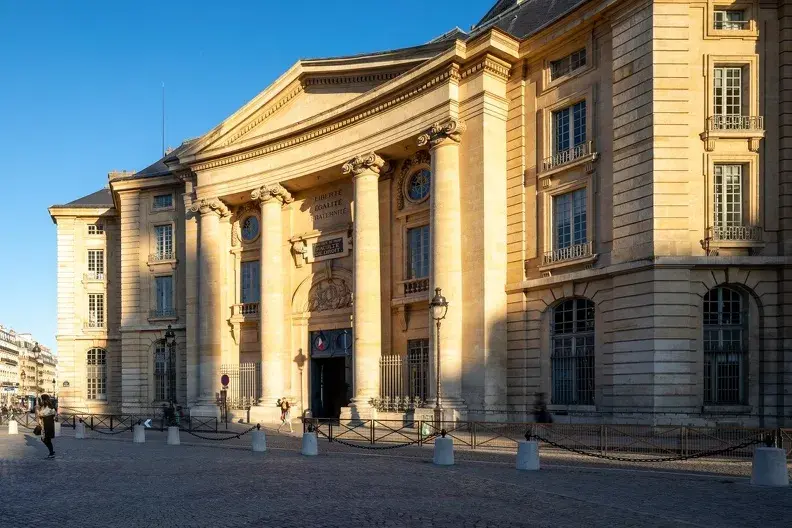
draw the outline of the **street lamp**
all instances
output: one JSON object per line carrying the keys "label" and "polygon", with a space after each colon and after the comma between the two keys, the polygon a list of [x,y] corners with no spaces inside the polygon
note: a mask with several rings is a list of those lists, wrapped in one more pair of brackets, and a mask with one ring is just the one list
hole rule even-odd
{"label": "street lamp", "polygon": [[41,350],[40,346],[39,346],[38,342],[35,342],[32,351],[36,359],[35,364],[35,372],[34,370],[35,378],[35,393],[36,399],[38,399],[39,393],[39,387],[40,387],[38,371],[38,358],[40,354]]}
{"label": "street lamp", "polygon": [[174,403],[176,402],[175,391],[175,350],[177,345],[175,332],[173,330],[171,325],[169,324],[165,333],[164,339],[162,341],[163,343],[168,349],[167,375],[168,391],[167,395],[170,402]]}
{"label": "street lamp", "polygon": [[445,318],[448,308],[448,302],[445,297],[441,294],[441,288],[435,288],[435,294],[429,304],[432,316],[436,324],[436,399],[434,413],[437,427],[441,427],[442,418],[441,395],[441,378],[440,331],[441,321]]}
{"label": "street lamp", "polygon": [[303,349],[299,347],[297,354],[294,359],[297,365],[300,376],[300,402],[302,414],[303,418],[305,418],[305,409],[306,411],[305,403],[303,397],[303,371],[307,358],[303,353]]}

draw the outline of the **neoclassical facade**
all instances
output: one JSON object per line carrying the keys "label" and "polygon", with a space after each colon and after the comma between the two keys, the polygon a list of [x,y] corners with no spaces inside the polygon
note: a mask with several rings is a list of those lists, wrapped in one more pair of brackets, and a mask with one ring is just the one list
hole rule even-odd
{"label": "neoclassical facade", "polygon": [[[203,136],[186,142],[143,171],[111,172],[106,189],[50,210],[58,231],[58,341],[63,397],[72,407],[99,412],[135,412],[175,400],[196,415],[216,416],[222,375],[230,376],[228,399],[260,420],[275,419],[277,398],[285,397],[317,416],[367,416],[430,412],[436,395],[436,346],[439,342],[442,404],[449,418],[526,420],[536,392],[547,393],[552,412],[577,420],[637,420],[657,423],[775,425],[792,423],[792,160],[792,90],[784,82],[792,65],[792,5],[779,1],[500,0],[468,34],[456,29],[422,46],[368,55],[300,61],[245,106]],[[450,303],[438,336],[427,305],[437,287]]]}

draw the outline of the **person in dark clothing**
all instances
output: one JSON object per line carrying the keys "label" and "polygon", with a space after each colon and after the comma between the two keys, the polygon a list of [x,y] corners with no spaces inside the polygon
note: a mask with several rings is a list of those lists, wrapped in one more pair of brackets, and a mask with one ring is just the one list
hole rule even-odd
{"label": "person in dark clothing", "polygon": [[53,459],[55,456],[52,440],[55,434],[54,422],[56,413],[54,406],[48,394],[43,394],[39,400],[39,405],[36,411],[37,418],[41,427],[41,440],[47,447],[49,451],[48,458]]}
{"label": "person in dark clothing", "polygon": [[544,393],[538,392],[540,393],[536,393],[533,408],[534,419],[536,423],[552,423],[552,417],[550,413],[547,408],[547,405],[545,401]]}

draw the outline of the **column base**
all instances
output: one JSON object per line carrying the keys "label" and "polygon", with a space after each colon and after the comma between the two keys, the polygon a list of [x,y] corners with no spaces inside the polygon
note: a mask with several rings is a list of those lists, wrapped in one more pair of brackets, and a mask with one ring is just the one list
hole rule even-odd
{"label": "column base", "polygon": [[[250,420],[251,424],[259,423],[262,424],[280,424],[280,409],[275,404],[275,400],[270,404],[262,402],[250,408]],[[292,421],[295,417],[292,411]]]}
{"label": "column base", "polygon": [[199,403],[190,408],[190,416],[198,417],[203,418],[215,418],[219,421],[221,415],[219,406],[215,404],[209,403]]}
{"label": "column base", "polygon": [[341,407],[340,420],[342,421],[353,422],[357,420],[368,420],[377,419],[377,409],[367,403],[365,404],[356,402],[353,400],[348,407]]}

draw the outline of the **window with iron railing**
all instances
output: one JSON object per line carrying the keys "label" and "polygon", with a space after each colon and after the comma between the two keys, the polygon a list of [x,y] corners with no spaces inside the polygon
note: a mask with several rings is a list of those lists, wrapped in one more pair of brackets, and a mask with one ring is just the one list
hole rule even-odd
{"label": "window with iron railing", "polygon": [[704,342],[704,404],[746,404],[747,364],[747,320],[743,295],[737,290],[726,287],[718,287],[711,290],[705,295],[703,312]]}
{"label": "window with iron railing", "polygon": [[86,384],[87,389],[86,394],[86,399],[91,400],[107,400],[106,377],[106,351],[101,348],[92,348],[87,352],[86,363],[87,361]]}
{"label": "window with iron railing", "polygon": [[746,14],[744,10],[714,10],[714,29],[719,30],[746,30],[750,28],[750,21],[746,18]]}
{"label": "window with iron railing", "polygon": [[256,303],[260,302],[260,278],[259,280],[260,265],[259,261],[245,261],[241,263],[241,286],[240,299],[243,304]]}
{"label": "window with iron railing", "polygon": [[743,166],[738,164],[715,164],[714,169],[714,226],[725,228],[743,225]]}
{"label": "window with iron railing", "polygon": [[104,279],[104,250],[88,250],[88,275],[90,279],[100,280]]}
{"label": "window with iron railing", "polygon": [[104,328],[105,324],[104,294],[100,293],[93,293],[88,295],[88,317],[87,326],[90,328]]}
{"label": "window with iron railing", "polygon": [[548,264],[558,261],[590,256],[591,250],[587,235],[587,189],[583,188],[553,197],[552,230],[552,250],[545,254],[544,263]]}
{"label": "window with iron railing", "polygon": [[595,307],[593,302],[586,299],[568,299],[557,306],[552,310],[551,335],[551,403],[567,405],[590,405],[594,403],[595,369],[594,359],[595,343]]}
{"label": "window with iron railing", "polygon": [[542,170],[546,171],[565,164],[570,163],[592,153],[593,146],[587,141],[586,122],[586,101],[584,100],[570,106],[552,112],[552,155],[544,159],[542,165]]}
{"label": "window with iron railing", "polygon": [[430,244],[430,229],[428,225],[408,229],[406,232],[407,244],[406,248],[407,252],[404,287],[404,294],[407,295],[428,291],[429,287],[429,278],[431,249]]}
{"label": "window with iron railing", "polygon": [[408,376],[408,397],[412,399],[419,398],[424,401],[429,399],[429,339],[417,339],[413,340],[408,340],[407,366]]}
{"label": "window with iron railing", "polygon": [[170,260],[174,258],[173,245],[173,226],[171,224],[155,226],[155,252],[153,260]]}
{"label": "window with iron railing", "polygon": [[158,343],[155,348],[154,367],[154,375],[155,401],[165,401],[176,402],[176,379],[175,356],[175,350],[162,343]]}

